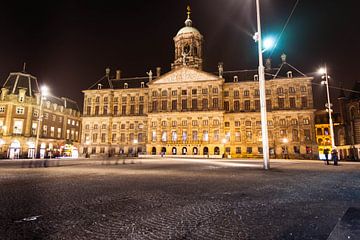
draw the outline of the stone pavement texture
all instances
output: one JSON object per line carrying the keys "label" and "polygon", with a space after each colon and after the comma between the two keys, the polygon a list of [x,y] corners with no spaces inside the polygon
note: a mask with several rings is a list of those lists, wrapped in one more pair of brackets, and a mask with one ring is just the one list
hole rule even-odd
{"label": "stone pavement texture", "polygon": [[327,239],[336,224],[349,207],[360,207],[360,165],[356,163],[340,163],[340,166],[326,166],[322,162],[310,161],[281,160],[272,162],[270,171],[261,170],[261,161],[219,160],[181,160],[165,159],[135,160],[135,164],[116,164],[112,161],[86,160],[60,160],[59,166],[50,162],[51,167],[28,168],[28,162],[14,161],[0,161],[0,239],[212,239]]}

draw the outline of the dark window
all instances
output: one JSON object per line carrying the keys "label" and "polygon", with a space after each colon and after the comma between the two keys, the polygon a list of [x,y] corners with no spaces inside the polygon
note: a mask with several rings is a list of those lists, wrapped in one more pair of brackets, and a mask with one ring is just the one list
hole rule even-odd
{"label": "dark window", "polygon": [[224,103],[224,109],[225,111],[229,111],[229,103],[230,102],[226,101]]}
{"label": "dark window", "polygon": [[172,110],[177,110],[177,100],[172,100]]}
{"label": "dark window", "polygon": [[157,111],[157,101],[153,101],[152,104],[152,111]]}
{"label": "dark window", "polygon": [[251,154],[252,152],[252,147],[247,147],[247,154]]}
{"label": "dark window", "polygon": [[192,108],[193,110],[197,110],[197,99],[192,99]]}
{"label": "dark window", "polygon": [[239,110],[240,112],[240,102],[238,101],[234,101],[234,111],[238,112]]}
{"label": "dark window", "polygon": [[241,147],[236,147],[236,154],[241,154]]}
{"label": "dark window", "polygon": [[255,100],[255,110],[260,110],[260,100]]}
{"label": "dark window", "polygon": [[108,106],[104,106],[103,109],[103,114],[106,115],[108,114]]}
{"label": "dark window", "polygon": [[279,109],[283,109],[284,107],[284,98],[278,98],[278,105]]}
{"label": "dark window", "polygon": [[229,91],[224,91],[224,97],[228,97],[229,95]]}
{"label": "dark window", "polygon": [[182,90],[182,95],[187,95],[187,90]]}
{"label": "dark window", "polygon": [[130,114],[135,114],[135,105],[131,105],[130,108]]}
{"label": "dark window", "polygon": [[197,93],[197,89],[192,89],[192,95],[196,95]]}
{"label": "dark window", "polygon": [[86,114],[89,115],[91,114],[91,106],[89,106],[88,105]]}
{"label": "dark window", "polygon": [[114,106],[113,113],[115,115],[119,114],[118,113],[118,106]]}
{"label": "dark window", "polygon": [[302,108],[304,108],[308,107],[307,101],[307,97],[303,96],[305,97],[301,97],[301,104]]}
{"label": "dark window", "polygon": [[203,110],[208,109],[208,99],[202,99],[202,108],[205,109]]}
{"label": "dark window", "polygon": [[289,97],[290,103],[290,108],[296,108],[296,103],[295,98],[291,97],[290,99]]}
{"label": "dark window", "polygon": [[95,115],[99,115],[99,106],[95,106]]}
{"label": "dark window", "polygon": [[126,105],[123,105],[122,108],[122,115],[126,115]]}
{"label": "dark window", "polygon": [[187,101],[188,100],[184,99],[182,101],[182,110],[186,110],[187,108]]}
{"label": "dark window", "polygon": [[139,107],[139,113],[140,115],[144,114],[144,105],[140,104]]}
{"label": "dark window", "polygon": [[219,107],[218,104],[218,98],[213,98],[213,108],[215,108],[215,109]]}
{"label": "dark window", "polygon": [[245,100],[244,103],[244,109],[247,111],[251,110],[250,109],[250,100]]}
{"label": "dark window", "polygon": [[270,99],[267,99],[266,101],[266,105],[267,111],[271,111],[272,107],[272,104]]}
{"label": "dark window", "polygon": [[164,111],[168,110],[167,109],[167,102],[168,101],[164,100],[163,99],[161,109]]}

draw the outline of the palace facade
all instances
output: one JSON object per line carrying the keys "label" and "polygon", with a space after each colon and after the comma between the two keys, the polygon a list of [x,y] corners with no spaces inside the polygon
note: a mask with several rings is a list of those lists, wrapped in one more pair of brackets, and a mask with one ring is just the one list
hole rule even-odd
{"label": "palace facade", "polygon": [[[55,96],[47,96],[41,101],[40,91],[37,78],[23,71],[11,73],[6,80],[1,89],[0,100],[0,154],[2,158],[34,158],[36,153],[41,157],[59,156],[64,155],[71,156],[72,152],[79,143],[80,138],[81,122],[80,112],[76,103],[68,98],[59,98]],[[36,140],[38,136],[38,148],[35,152]],[[37,133],[39,125],[39,136]]]}
{"label": "palace facade", "polygon": [[[259,88],[257,70],[225,71],[223,64],[219,62],[218,73],[203,72],[203,35],[193,26],[189,11],[184,27],[180,29],[174,38],[175,48],[175,56],[170,72],[161,75],[161,69],[157,68],[154,74],[150,70],[147,77],[133,78],[123,78],[119,69],[112,78],[110,69],[106,69],[106,75],[84,92],[84,104],[81,147],[80,151],[84,154],[105,155],[134,154],[138,153],[152,155],[164,154],[180,156],[184,155],[202,157],[261,157],[262,151]],[[315,133],[312,82],[313,78],[305,75],[287,63],[286,55],[282,54],[280,67],[272,68],[270,60],[266,60],[266,95],[270,152],[272,157],[281,157],[284,152],[288,152],[290,157],[303,158],[312,158],[317,152]]]}

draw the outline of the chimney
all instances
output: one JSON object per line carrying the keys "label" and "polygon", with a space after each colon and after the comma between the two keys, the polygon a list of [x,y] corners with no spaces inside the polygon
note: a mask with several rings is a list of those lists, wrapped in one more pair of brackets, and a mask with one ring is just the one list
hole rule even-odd
{"label": "chimney", "polygon": [[272,68],[271,65],[271,59],[269,58],[267,58],[265,64],[265,66],[266,70],[270,70]]}
{"label": "chimney", "polygon": [[218,65],[219,77],[222,78],[223,76],[223,63],[221,62],[219,62]]}
{"label": "chimney", "polygon": [[159,77],[160,77],[161,73],[161,67],[157,67],[156,70],[156,76]]}
{"label": "chimney", "polygon": [[1,100],[5,100],[6,96],[8,95],[9,89],[3,87],[1,90]]}
{"label": "chimney", "polygon": [[116,80],[120,80],[121,78],[121,70],[116,70]]}
{"label": "chimney", "polygon": [[110,68],[106,68],[105,71],[107,77],[109,77],[110,73]]}

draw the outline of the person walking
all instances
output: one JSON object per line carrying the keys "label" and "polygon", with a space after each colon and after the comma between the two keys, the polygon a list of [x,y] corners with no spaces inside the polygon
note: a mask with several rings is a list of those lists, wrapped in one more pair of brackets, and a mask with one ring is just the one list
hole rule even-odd
{"label": "person walking", "polygon": [[334,162],[334,166],[337,166],[338,164],[338,157],[336,148],[333,149],[331,155],[332,153],[332,158]]}
{"label": "person walking", "polygon": [[325,158],[326,162],[326,165],[329,165],[329,158],[328,160],[329,154],[329,149],[325,148],[324,151]]}

